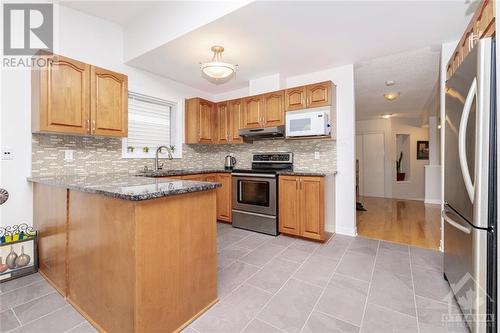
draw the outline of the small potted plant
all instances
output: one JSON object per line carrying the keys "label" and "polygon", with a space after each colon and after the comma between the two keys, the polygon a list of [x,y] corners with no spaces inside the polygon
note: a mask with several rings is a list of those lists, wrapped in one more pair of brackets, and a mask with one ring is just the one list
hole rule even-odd
{"label": "small potted plant", "polygon": [[129,153],[133,153],[135,148],[132,146],[128,146],[127,149],[128,154]]}
{"label": "small potted plant", "polygon": [[396,161],[397,177],[397,181],[404,181],[405,179],[405,173],[401,172],[402,163],[403,153],[404,152],[400,152],[400,154],[398,160]]}

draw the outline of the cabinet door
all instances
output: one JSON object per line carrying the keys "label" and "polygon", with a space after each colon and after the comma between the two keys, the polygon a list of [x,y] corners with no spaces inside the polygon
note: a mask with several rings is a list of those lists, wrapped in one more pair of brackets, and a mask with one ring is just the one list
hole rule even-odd
{"label": "cabinet door", "polygon": [[284,105],[284,91],[279,91],[277,92],[269,93],[263,96],[264,104],[264,127],[271,127],[285,124]]}
{"label": "cabinet door", "polygon": [[298,188],[299,184],[299,178],[291,176],[279,176],[279,232],[294,235],[300,235],[299,202],[299,192]]}
{"label": "cabinet door", "polygon": [[33,188],[33,225],[37,229],[39,234],[38,243],[38,250],[39,270],[45,277],[51,281],[61,294],[67,296],[67,279],[66,275],[67,253],[67,207],[68,189],[50,186],[34,183]]}
{"label": "cabinet door", "polygon": [[61,56],[54,56],[53,58],[47,57],[49,60],[46,67],[32,70],[32,132],[52,132],[72,134],[90,134],[90,93],[89,89],[90,73],[90,65]]}
{"label": "cabinet door", "polygon": [[295,110],[302,109],[306,108],[306,88],[307,87],[303,86],[301,87],[297,87],[285,90],[285,111],[290,111]]}
{"label": "cabinet door", "polygon": [[213,108],[213,103],[204,100],[200,100],[199,105],[199,143],[213,143],[214,135],[214,128],[213,123],[214,125],[213,117],[214,113]]}
{"label": "cabinet door", "polygon": [[306,107],[309,108],[327,106],[331,105],[331,85],[332,85],[331,81],[330,81],[309,85],[306,87],[307,93],[307,102]]}
{"label": "cabinet door", "polygon": [[244,105],[243,128],[257,128],[262,126],[263,120],[263,101],[261,96],[253,96],[244,99]]}
{"label": "cabinet door", "polygon": [[93,135],[120,137],[126,137],[128,130],[128,76],[93,66],[91,68],[91,131]]}
{"label": "cabinet door", "polygon": [[324,240],[324,203],[323,178],[319,177],[300,177],[299,182],[300,196],[299,194],[300,210],[300,235],[304,237],[319,240]]}
{"label": "cabinet door", "polygon": [[241,124],[243,111],[243,101],[239,99],[228,102],[229,113],[230,125],[229,124],[230,130],[230,143],[243,143],[242,137],[239,136],[239,129],[241,128]]}
{"label": "cabinet door", "polygon": [[231,173],[221,173],[217,175],[217,180],[215,180],[223,185],[217,189],[217,219],[222,221],[231,222],[231,212],[232,208],[231,203]]}
{"label": "cabinet door", "polygon": [[216,124],[218,143],[223,144],[228,143],[230,139],[229,136],[229,125],[230,127],[229,118],[229,112],[227,102],[216,104],[216,108],[217,118]]}

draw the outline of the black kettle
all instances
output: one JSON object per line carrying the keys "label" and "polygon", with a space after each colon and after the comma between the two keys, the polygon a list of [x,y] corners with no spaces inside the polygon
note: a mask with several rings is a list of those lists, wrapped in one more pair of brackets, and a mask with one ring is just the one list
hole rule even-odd
{"label": "black kettle", "polygon": [[228,170],[232,170],[233,168],[236,164],[236,158],[232,156],[228,155],[225,158],[225,169]]}

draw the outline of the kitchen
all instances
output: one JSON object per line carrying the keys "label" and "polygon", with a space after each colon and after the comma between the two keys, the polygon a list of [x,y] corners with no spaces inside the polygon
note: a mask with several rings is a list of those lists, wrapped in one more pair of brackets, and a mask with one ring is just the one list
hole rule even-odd
{"label": "kitchen", "polygon": [[[434,275],[442,254],[355,236],[354,135],[354,80],[352,63],[319,63],[299,72],[275,65],[265,47],[258,51],[267,55],[258,76],[248,73],[250,59],[237,53],[229,40],[215,40],[199,43],[198,51],[185,53],[186,45],[195,45],[202,28],[172,42],[133,39],[134,34],[146,28],[140,15],[166,22],[171,3],[123,5],[130,14],[113,16],[113,9],[76,2],[54,5],[58,17],[57,46],[51,68],[5,72],[2,94],[5,105],[18,107],[20,114],[2,113],[2,135],[13,158],[2,162],[2,185],[12,193],[2,208],[2,223],[30,220],[39,231],[39,274],[18,279],[19,288],[8,290],[15,280],[2,283],[2,310],[11,331],[67,331],[78,328],[111,332],[138,331],[317,331],[338,328],[343,331],[377,328],[413,330],[414,325],[430,325],[428,317],[417,317],[427,308],[446,304],[433,296],[423,278]],[[223,4],[213,22],[199,22],[209,36],[221,27],[261,13],[278,20],[274,3],[260,2],[249,4]],[[230,67],[237,62],[236,79],[214,83],[200,73],[204,65],[223,51],[219,43],[226,47],[223,62]],[[18,293],[42,287],[40,299],[53,298],[72,305],[45,306],[44,316],[34,318]],[[403,274],[389,277],[385,255],[404,252],[412,268]],[[460,36],[468,17],[462,17],[463,4],[456,6],[455,32],[432,40],[437,44]],[[382,282],[391,281],[396,291],[404,286],[408,277],[415,278],[415,286],[403,293],[390,291]],[[186,57],[177,64],[194,63],[182,78],[181,67],[166,65],[180,54]],[[304,14],[307,3],[287,7],[293,18]],[[59,97],[71,83],[73,103]],[[332,11],[336,4],[326,2],[318,5],[318,12]],[[160,125],[168,128],[168,141],[157,131]],[[440,16],[436,14],[428,29],[437,29]],[[33,308],[42,307],[42,301],[25,299]],[[435,284],[440,296],[446,290],[441,280]],[[397,3],[406,20],[411,10]],[[176,8],[189,17],[189,4]],[[194,12],[209,10],[209,3],[200,5]],[[287,313],[283,311],[295,299],[300,300]],[[359,290],[354,297],[347,297],[353,288]],[[81,113],[68,116],[68,108]],[[382,290],[390,294],[385,301]]]}

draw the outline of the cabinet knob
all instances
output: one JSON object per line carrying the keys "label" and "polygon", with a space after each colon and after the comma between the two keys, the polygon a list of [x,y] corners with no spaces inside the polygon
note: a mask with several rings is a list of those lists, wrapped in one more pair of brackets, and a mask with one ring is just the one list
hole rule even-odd
{"label": "cabinet knob", "polygon": [[96,124],[95,120],[96,119],[92,120],[92,134],[95,134],[96,128]]}
{"label": "cabinet knob", "polygon": [[86,121],[86,132],[89,133],[90,133],[90,121],[88,118]]}

